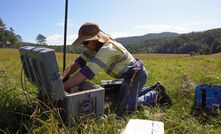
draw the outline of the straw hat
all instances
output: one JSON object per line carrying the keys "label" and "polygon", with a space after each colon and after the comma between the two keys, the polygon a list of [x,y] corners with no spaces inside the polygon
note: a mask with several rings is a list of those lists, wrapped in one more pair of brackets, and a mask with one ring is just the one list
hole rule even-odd
{"label": "straw hat", "polygon": [[83,24],[80,28],[78,34],[78,38],[71,44],[75,46],[81,45],[84,41],[98,40],[99,42],[103,43],[107,42],[110,38],[110,36],[109,36],[102,31],[100,29],[98,25],[93,23],[87,23]]}

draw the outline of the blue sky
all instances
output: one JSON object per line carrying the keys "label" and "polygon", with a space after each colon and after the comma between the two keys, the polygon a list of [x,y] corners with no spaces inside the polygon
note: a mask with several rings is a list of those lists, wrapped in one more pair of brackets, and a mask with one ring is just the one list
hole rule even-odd
{"label": "blue sky", "polygon": [[[149,33],[171,32],[186,33],[196,31],[202,31],[215,28],[221,28],[221,0],[147,0],[73,0],[69,0],[68,21],[68,34],[67,43],[70,44],[76,39],[79,27],[86,22],[93,22],[99,24],[102,30],[115,38],[118,37],[123,37],[139,35],[143,35]],[[65,0],[2,0],[0,6],[0,17],[5,23],[7,28],[12,27],[16,33],[22,36],[23,41],[36,43],[35,39],[38,34],[42,34],[47,37],[47,43],[54,45],[63,45],[64,23],[64,14]]]}

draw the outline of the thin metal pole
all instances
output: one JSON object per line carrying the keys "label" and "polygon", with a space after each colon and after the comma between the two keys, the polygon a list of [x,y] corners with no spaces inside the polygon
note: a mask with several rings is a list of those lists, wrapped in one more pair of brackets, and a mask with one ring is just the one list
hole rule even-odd
{"label": "thin metal pole", "polygon": [[65,70],[66,62],[66,44],[67,30],[67,24],[68,10],[68,0],[65,0],[65,16],[64,31],[64,40],[63,55],[63,72]]}

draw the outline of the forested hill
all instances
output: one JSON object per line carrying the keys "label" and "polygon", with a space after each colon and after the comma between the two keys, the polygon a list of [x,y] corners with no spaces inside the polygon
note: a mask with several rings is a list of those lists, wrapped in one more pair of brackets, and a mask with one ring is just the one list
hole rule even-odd
{"label": "forested hill", "polygon": [[116,40],[125,45],[132,43],[136,43],[137,42],[149,40],[154,39],[159,39],[167,37],[172,37],[177,36],[180,34],[169,32],[165,32],[161,33],[154,33],[146,34],[142,36],[133,36],[129,37],[117,38]]}
{"label": "forested hill", "polygon": [[180,53],[201,54],[205,54],[216,53],[221,52],[221,28],[217,28],[219,29],[214,29],[201,32],[194,32],[186,34],[167,33],[153,34],[148,34],[143,36],[129,37],[115,39],[117,40],[125,46],[132,53]]}

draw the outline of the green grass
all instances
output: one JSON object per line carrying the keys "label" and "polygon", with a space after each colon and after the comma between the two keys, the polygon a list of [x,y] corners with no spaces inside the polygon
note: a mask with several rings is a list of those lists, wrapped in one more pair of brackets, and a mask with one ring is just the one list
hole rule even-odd
{"label": "green grass", "polygon": [[[21,73],[21,65],[18,50],[16,49],[0,49],[0,133],[78,133],[82,133],[86,134],[91,133],[106,133],[110,134],[115,133],[119,133],[120,129],[126,125],[129,119],[134,118],[155,120],[164,122],[165,129],[165,133],[215,133],[221,133],[221,115],[209,115],[203,112],[197,112],[193,111],[194,93],[194,88],[200,84],[206,84],[221,85],[221,54],[207,55],[197,56],[191,57],[187,55],[144,54],[134,55],[135,57],[143,60],[148,72],[148,79],[146,86],[153,84],[158,81],[162,82],[165,86],[168,93],[172,99],[173,105],[168,109],[162,109],[158,107],[146,107],[140,108],[132,115],[117,120],[114,113],[108,112],[104,116],[97,118],[88,118],[80,116],[76,119],[77,124],[72,128],[65,125],[61,119],[56,108],[45,105],[37,100],[36,94],[37,90],[34,86],[27,82],[26,83],[26,88],[28,91],[26,98],[22,91],[22,87],[20,83]],[[96,84],[100,84],[100,79],[112,79],[104,73],[100,73],[91,81]],[[78,55],[68,54],[67,57],[67,65],[71,63]],[[57,57],[60,70],[62,70],[62,53],[57,53]]]}

